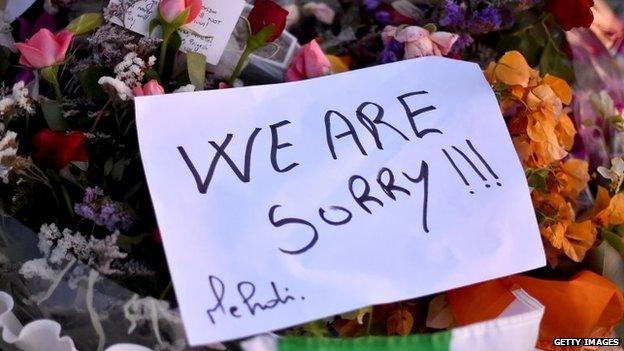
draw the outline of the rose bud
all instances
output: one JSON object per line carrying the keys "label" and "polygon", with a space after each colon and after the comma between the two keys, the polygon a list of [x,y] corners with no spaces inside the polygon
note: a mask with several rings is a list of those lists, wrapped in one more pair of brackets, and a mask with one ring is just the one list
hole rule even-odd
{"label": "rose bud", "polygon": [[197,17],[201,10],[202,6],[201,0],[161,0],[158,7],[159,13],[160,15],[166,22],[171,23],[177,20],[179,16],[183,15],[187,10],[186,18],[179,20],[181,21],[180,25],[188,24],[193,21]]}
{"label": "rose bud", "polygon": [[137,96],[160,95],[165,94],[164,88],[159,84],[157,80],[153,79],[141,87],[141,86],[134,87],[132,91],[135,97]]}
{"label": "rose bud", "polygon": [[65,60],[66,53],[73,37],[73,33],[67,30],[64,30],[55,35],[49,29],[43,28],[23,43],[15,43],[15,46],[21,54],[19,63],[30,68],[39,69],[57,65],[61,63]]}
{"label": "rose bud", "polygon": [[251,35],[254,36],[260,32],[266,27],[272,25],[273,29],[270,35],[266,38],[265,42],[272,42],[279,37],[285,28],[288,11],[287,11],[279,5],[270,0],[256,0],[252,9],[247,18],[249,22],[251,30]]}

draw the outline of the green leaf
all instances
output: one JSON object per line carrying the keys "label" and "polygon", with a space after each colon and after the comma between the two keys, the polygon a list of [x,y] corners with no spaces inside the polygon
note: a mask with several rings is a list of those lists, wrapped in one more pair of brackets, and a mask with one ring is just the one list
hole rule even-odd
{"label": "green leaf", "polygon": [[80,82],[82,88],[85,94],[90,98],[97,101],[102,101],[108,98],[108,96],[101,86],[98,81],[102,76],[106,75],[105,69],[101,67],[90,67],[77,73],[76,75]]}
{"label": "green leaf", "polygon": [[532,66],[536,65],[539,61],[542,50],[543,45],[538,41],[531,31],[528,31],[524,33],[524,35],[520,36],[517,48],[523,55],[529,64]]}
{"label": "green leaf", "polygon": [[81,35],[89,33],[102,24],[103,18],[100,13],[86,13],[71,21],[65,28],[72,32],[76,35]]}
{"label": "green leaf", "polygon": [[172,27],[176,29],[184,25],[186,21],[190,14],[190,7],[180,13],[169,25],[174,26]]}
{"label": "green leaf", "polygon": [[161,25],[161,24],[158,18],[155,18],[151,20],[148,25],[148,34],[150,37],[153,31],[156,27]]}
{"label": "green leaf", "polygon": [[104,169],[103,171],[105,176],[108,176],[111,172],[113,168],[114,162],[113,158],[111,157],[107,159],[104,165]]}
{"label": "green leaf", "polygon": [[547,182],[547,178],[549,173],[549,168],[540,168],[538,169],[531,169],[527,170],[527,179],[528,183],[531,188],[536,189],[544,193],[548,192]]}
{"label": "green leaf", "polygon": [[620,237],[614,233],[606,229],[602,229],[601,231],[601,235],[604,240],[612,247],[621,254],[624,253],[624,245]]}
{"label": "green leaf", "polygon": [[121,181],[123,177],[125,170],[126,166],[130,163],[130,159],[121,159],[114,163],[111,173],[111,176],[113,180],[117,181]]}
{"label": "green leaf", "polygon": [[206,67],[206,62],[205,57],[203,54],[192,52],[187,52],[187,67],[189,79],[191,83],[196,87],[196,90],[203,90],[204,88],[205,77]]}
{"label": "green leaf", "polygon": [[41,106],[44,117],[47,123],[49,128],[56,131],[65,131],[69,129],[67,122],[62,116],[61,108],[59,102],[54,100],[50,100],[46,98],[42,98],[41,102]]}
{"label": "green leaf", "polygon": [[551,40],[549,41],[545,47],[542,53],[539,64],[540,71],[543,76],[547,73],[561,78],[572,84],[574,81],[574,73],[571,62],[567,58],[563,52],[555,47]]}
{"label": "green leaf", "polygon": [[249,48],[253,51],[258,49],[266,45],[269,38],[273,33],[275,29],[275,24],[269,24],[263,28],[256,34],[248,38],[247,44]]}
{"label": "green leaf", "polygon": [[116,244],[125,251],[131,251],[131,248],[141,243],[145,238],[150,236],[152,234],[146,233],[145,233],[133,236],[124,235],[122,234],[118,236],[117,242]]}

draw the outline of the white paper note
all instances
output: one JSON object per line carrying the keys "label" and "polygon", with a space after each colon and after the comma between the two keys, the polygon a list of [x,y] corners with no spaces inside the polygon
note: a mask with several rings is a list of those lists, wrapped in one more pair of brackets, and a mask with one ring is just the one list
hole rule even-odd
{"label": "white paper note", "polygon": [[543,266],[546,261],[525,177],[493,93],[477,64],[434,57],[404,61],[311,80],[282,84],[136,98],[136,111],[141,154],[187,336],[192,345],[233,339],[298,324],[369,305],[418,297]]}
{"label": "white paper note", "polygon": [[36,0],[7,0],[6,5],[4,9],[6,13],[6,19],[11,22],[18,17],[24,13]]}
{"label": "white paper note", "polygon": [[[181,50],[185,52],[197,52],[206,56],[206,61],[211,64],[217,64],[225,48],[236,23],[245,5],[244,0],[202,0],[202,10],[195,20],[179,30],[182,41]],[[148,35],[149,22],[156,17],[159,0],[111,0],[108,6],[120,6],[125,11],[119,11],[124,15],[114,16],[108,20],[143,35]]]}

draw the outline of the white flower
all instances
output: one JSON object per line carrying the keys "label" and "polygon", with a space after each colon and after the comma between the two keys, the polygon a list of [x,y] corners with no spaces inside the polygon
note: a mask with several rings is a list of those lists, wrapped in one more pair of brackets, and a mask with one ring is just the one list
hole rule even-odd
{"label": "white flower", "polygon": [[4,116],[4,115],[9,113],[15,105],[16,104],[15,100],[11,97],[5,97],[1,99],[0,100],[0,116]]}
{"label": "white flower", "polygon": [[116,78],[111,77],[107,76],[102,76],[98,81],[99,84],[108,89],[111,93],[115,93],[120,100],[125,101],[133,98],[132,89],[122,81]]}
{"label": "white flower", "polygon": [[115,231],[114,233],[100,240],[93,237],[91,237],[87,245],[88,249],[95,254],[97,258],[97,262],[96,262],[98,270],[103,274],[107,275],[120,273],[120,271],[111,267],[112,263],[117,259],[123,259],[128,255],[120,251],[116,243],[119,236],[119,231]]}
{"label": "white flower", "polygon": [[[139,298],[139,296],[135,294],[124,304],[123,309],[125,317],[130,323],[128,334],[132,333],[138,325],[143,324],[150,325],[153,329],[152,331],[161,346],[163,343],[159,327],[159,320],[166,321],[172,324],[180,324],[181,320],[177,311],[171,310],[168,302],[163,300],[158,300],[152,297]],[[183,346],[180,350],[184,350]]]}
{"label": "white flower", "polygon": [[18,115],[23,113],[28,114],[33,114],[34,112],[33,100],[30,98],[28,89],[25,87],[24,82],[20,81],[13,86],[11,95],[3,96],[0,100],[0,116],[11,115]]}
{"label": "white flower", "polygon": [[[17,156],[17,149],[18,145],[16,140],[17,134],[11,131],[7,131],[4,135],[0,140],[0,179],[3,183],[7,184],[9,180],[8,177],[13,168],[14,161]],[[0,129],[0,135],[2,135],[2,129]]]}
{"label": "white flower", "polygon": [[26,262],[20,267],[19,273],[27,279],[33,279],[34,277],[38,277],[45,280],[52,281],[55,277],[57,273],[47,263],[45,258],[38,258]]}
{"label": "white flower", "polygon": [[14,100],[18,106],[29,114],[35,113],[34,112],[33,102],[29,95],[29,92],[25,85],[24,81],[19,81],[14,84],[12,91],[12,96]]}
{"label": "white flower", "polygon": [[120,63],[118,63],[114,69],[115,74],[117,79],[123,82],[130,87],[134,87],[140,85],[144,77],[145,72],[149,69],[150,65],[146,65],[146,63],[140,58],[136,52],[129,52]]}
{"label": "white flower", "polygon": [[618,192],[624,182],[624,159],[621,157],[616,157],[611,160],[611,169],[601,166],[598,167],[597,170],[600,175],[611,182],[610,187],[612,192]]}
{"label": "white flower", "polygon": [[182,86],[177,89],[173,91],[173,93],[177,93],[192,92],[196,90],[196,87],[192,84],[187,84],[189,85]]}

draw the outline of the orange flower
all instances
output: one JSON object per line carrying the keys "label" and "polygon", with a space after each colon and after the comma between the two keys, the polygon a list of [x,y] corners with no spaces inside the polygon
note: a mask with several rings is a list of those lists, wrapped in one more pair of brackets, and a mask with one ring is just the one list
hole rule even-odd
{"label": "orange flower", "polygon": [[543,78],[543,82],[551,87],[563,104],[568,105],[571,103],[572,97],[572,90],[568,83],[564,80],[555,76],[547,74]]}
{"label": "orange flower", "polygon": [[563,114],[559,117],[557,127],[556,125],[555,130],[559,142],[565,150],[571,150],[574,142],[574,138],[576,134],[576,130],[574,124],[570,118],[567,114]]}
{"label": "orange flower", "polygon": [[563,112],[563,106],[562,102],[549,85],[545,84],[541,84],[531,89],[527,95],[526,102],[528,108],[533,111],[539,111],[544,114],[551,117],[558,117]]}
{"label": "orange flower", "polygon": [[593,217],[593,220],[598,226],[605,227],[612,225],[618,225],[624,223],[624,193],[619,193],[612,197],[610,197],[608,190],[600,186],[592,210],[587,213],[583,218],[589,218]]}
{"label": "orange flower", "polygon": [[518,85],[526,88],[528,86],[531,75],[531,69],[525,59],[519,51],[509,51],[503,55],[496,65],[491,69],[490,76],[503,83],[511,86]]}
{"label": "orange flower", "polygon": [[[574,208],[560,193],[554,192],[544,194],[537,191],[533,191],[532,196],[533,202],[539,217],[540,233],[546,242],[545,246],[547,258],[552,267],[558,263],[558,257],[562,254],[577,262],[581,262],[586,253],[593,245],[596,239],[597,233],[596,229],[590,220],[576,221]],[[570,164],[568,167],[573,168]]]}
{"label": "orange flower", "polygon": [[575,203],[581,191],[586,187],[590,177],[588,171],[588,163],[578,159],[571,158],[561,164],[559,168],[555,172],[555,176],[557,184],[557,190],[571,202]]}
{"label": "orange flower", "polygon": [[558,262],[558,258],[562,252],[573,261],[578,262],[582,261],[586,253],[593,245],[597,236],[597,232],[591,221],[587,220],[582,222],[573,222],[565,221],[559,222],[547,227],[540,227],[540,234],[547,240],[550,247],[547,246],[547,257],[551,266],[555,266]]}

